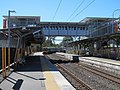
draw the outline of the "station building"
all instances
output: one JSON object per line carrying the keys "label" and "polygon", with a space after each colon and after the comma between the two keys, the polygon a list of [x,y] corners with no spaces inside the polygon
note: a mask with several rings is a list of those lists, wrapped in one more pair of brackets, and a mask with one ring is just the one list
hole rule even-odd
{"label": "station building", "polygon": [[[40,23],[40,16],[10,16],[10,27],[17,27],[30,26],[35,26]],[[3,16],[4,20],[3,18],[3,28],[7,28],[8,27],[7,23],[8,19],[8,16]]]}

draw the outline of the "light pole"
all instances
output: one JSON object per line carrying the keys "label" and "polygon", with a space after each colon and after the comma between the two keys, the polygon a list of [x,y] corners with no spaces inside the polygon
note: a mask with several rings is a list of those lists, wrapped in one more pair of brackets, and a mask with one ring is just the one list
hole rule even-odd
{"label": "light pole", "polygon": [[114,14],[116,11],[120,11],[120,9],[117,9],[113,11],[112,16],[112,34],[114,31]]}
{"label": "light pole", "polygon": [[16,11],[12,10],[14,11],[9,10],[8,13],[8,47],[10,47],[10,13],[13,12],[11,13],[16,13]]}
{"label": "light pole", "polygon": [[10,72],[10,13],[12,12],[13,13],[17,13],[13,10],[14,11],[9,10],[8,13],[8,69]]}

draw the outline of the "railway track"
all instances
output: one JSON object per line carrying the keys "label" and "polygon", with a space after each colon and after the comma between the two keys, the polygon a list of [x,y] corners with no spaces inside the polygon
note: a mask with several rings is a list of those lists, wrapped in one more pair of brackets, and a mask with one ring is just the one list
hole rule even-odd
{"label": "railway track", "polygon": [[93,90],[92,87],[91,87],[78,77],[67,69],[68,68],[63,67],[60,63],[59,65],[58,62],[61,63],[61,62],[66,63],[66,61],[69,61],[65,59],[67,58],[60,57],[57,55],[52,54],[54,55],[50,56],[47,57],[49,57],[54,60],[52,61],[51,62],[55,64],[55,65],[59,70],[66,78],[67,80],[68,78],[68,80],[76,89],[77,90]]}
{"label": "railway track", "polygon": [[117,83],[120,84],[120,77],[117,76],[111,73],[107,72],[106,71],[95,67],[91,67],[90,65],[87,65],[80,63],[75,65],[79,66],[79,68],[82,68],[87,70],[100,76],[105,78],[109,80]]}
{"label": "railway track", "polygon": [[[78,63],[74,63],[68,62],[66,63],[67,60],[66,59],[62,59],[61,57],[57,55],[53,55],[51,59],[54,61],[55,59],[55,63],[53,64],[57,64],[56,65],[63,74],[65,73],[69,73],[65,76],[66,78],[69,74],[71,76],[68,78],[74,78],[74,81],[78,82],[81,81],[85,84],[88,84],[86,85],[91,88],[90,89],[84,88],[83,89],[82,87],[87,87],[85,86],[83,86],[78,84],[78,87],[80,87],[82,88],[82,89],[78,89],[76,90],[93,90],[91,89],[100,90],[120,90],[120,77],[115,75],[116,74],[110,73],[110,72],[97,67],[92,66],[82,62]],[[57,60],[60,61],[62,61],[58,63]],[[69,80],[71,83],[72,81],[71,79],[71,81]],[[72,84],[74,85],[76,83]],[[76,84],[75,86],[77,86]]]}
{"label": "railway track", "polygon": [[57,66],[58,68],[62,73],[67,73],[65,74],[69,75],[69,78],[74,79],[72,80],[69,81],[72,82],[74,80],[76,81],[76,85],[73,86],[78,90],[93,90],[92,87],[91,87],[83,81],[81,80],[71,72],[65,68],[60,65],[61,64],[56,64],[56,68]]}

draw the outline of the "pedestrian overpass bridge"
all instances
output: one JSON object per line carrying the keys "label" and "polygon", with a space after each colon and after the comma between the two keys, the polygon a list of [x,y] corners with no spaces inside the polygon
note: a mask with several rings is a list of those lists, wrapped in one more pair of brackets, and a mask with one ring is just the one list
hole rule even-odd
{"label": "pedestrian overpass bridge", "polygon": [[[48,36],[47,37],[51,36],[55,37],[58,36],[73,36],[77,37],[77,36],[81,37],[79,36],[87,36],[89,35],[89,31],[88,26],[86,23],[74,22],[39,22],[41,23],[34,25],[36,26],[23,26],[15,28],[15,27],[10,28],[10,37],[11,35],[10,43],[11,41],[10,46],[16,46],[17,41],[18,41],[18,36],[20,39],[19,43],[23,42],[22,43],[24,47],[24,44],[37,43],[42,43],[44,41],[44,37]],[[9,42],[7,38],[8,38],[8,30],[7,28],[5,29],[0,29],[0,40],[1,46],[0,44],[1,48],[3,44],[7,46],[8,46],[8,42]],[[16,39],[17,36],[17,40],[13,40]]]}
{"label": "pedestrian overpass bridge", "polygon": [[45,36],[88,36],[89,34],[88,25],[84,23],[81,23],[77,22],[79,23],[73,22],[39,22],[41,23],[37,26],[41,26],[42,30],[43,31]]}

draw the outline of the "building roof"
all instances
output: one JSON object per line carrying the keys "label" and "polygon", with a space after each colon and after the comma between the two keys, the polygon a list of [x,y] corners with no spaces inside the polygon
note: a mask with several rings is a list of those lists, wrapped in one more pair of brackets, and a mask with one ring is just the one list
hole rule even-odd
{"label": "building roof", "polygon": [[[39,18],[40,20],[40,16],[11,16],[9,17],[14,19],[19,18],[34,18],[38,19]],[[6,19],[8,19],[8,16],[2,16]]]}
{"label": "building roof", "polygon": [[40,25],[87,25],[85,23],[73,22],[40,22]]}
{"label": "building roof", "polygon": [[118,18],[112,18],[100,17],[87,17],[80,21],[82,23],[87,23],[96,21],[103,22],[109,22]]}

